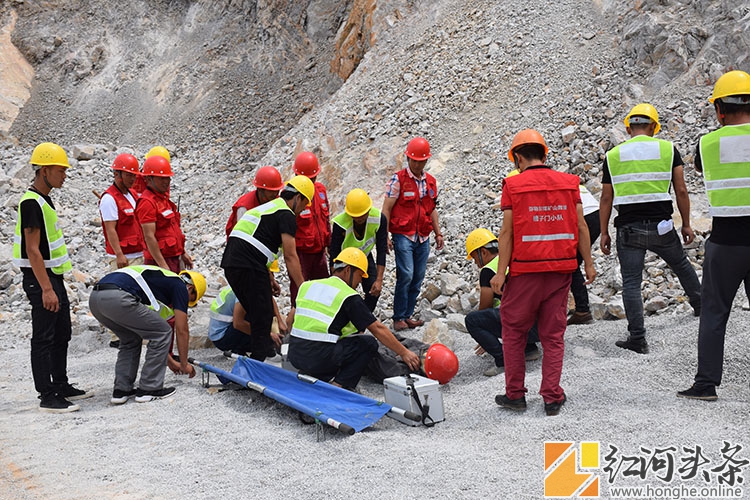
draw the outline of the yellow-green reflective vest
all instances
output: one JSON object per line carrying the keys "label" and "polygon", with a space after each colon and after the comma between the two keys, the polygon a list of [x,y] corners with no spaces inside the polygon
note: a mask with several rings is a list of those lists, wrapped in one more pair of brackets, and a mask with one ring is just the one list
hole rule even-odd
{"label": "yellow-green reflective vest", "polygon": [[225,323],[233,323],[233,313],[236,302],[236,297],[231,287],[227,286],[222,288],[218,296],[212,301],[210,309],[210,318]]}
{"label": "yellow-green reflective vest", "polygon": [[628,140],[607,152],[607,162],[610,172],[614,194],[613,205],[619,205],[665,201],[671,201],[669,190],[671,182],[674,148],[671,142],[643,135],[639,135]]}
{"label": "yellow-green reflective vest", "polygon": [[50,269],[55,274],[60,275],[70,270],[72,266],[62,232],[58,225],[58,217],[55,210],[48,204],[40,194],[27,190],[19,202],[17,221],[13,243],[13,263],[19,267],[30,269],[31,265],[28,258],[22,258],[22,226],[20,205],[26,200],[33,199],[38,203],[42,211],[46,236],[49,248],[49,259],[44,261],[44,267]]}
{"label": "yellow-green reflective vest", "polygon": [[265,245],[253,236],[263,216],[272,214],[280,210],[287,210],[293,212],[287,205],[285,200],[281,198],[277,198],[271,201],[245,212],[236,224],[230,234],[230,237],[236,237],[242,239],[250,244],[263,254],[267,259],[266,267],[270,267],[273,262],[277,259],[280,252],[280,247],[276,249],[270,249]]}
{"label": "yellow-green reflective vest", "polygon": [[160,271],[164,276],[171,277],[179,277],[179,275],[171,271],[152,265],[135,265],[116,270],[115,272],[123,273],[133,278],[146,295],[150,302],[149,308],[159,313],[160,317],[166,320],[171,319],[174,315],[174,310],[162,302],[158,301],[142,275],[143,271]]}
{"label": "yellow-green reflective vest", "polygon": [[[497,256],[484,266],[481,268],[483,269],[487,268],[493,271],[496,275],[497,273],[499,260],[499,256]],[[498,297],[493,297],[493,305],[492,303],[493,308],[499,307],[501,301]],[[506,273],[507,275],[507,270]]]}
{"label": "yellow-green reflective vest", "polygon": [[703,169],[705,185],[710,206],[710,216],[729,217],[750,216],[750,124],[725,126],[701,137],[699,144],[699,152]]}
{"label": "yellow-green reflective vest", "polygon": [[331,277],[323,279],[304,282],[300,287],[296,302],[296,310],[291,335],[297,337],[313,341],[335,343],[341,338],[357,333],[357,328],[350,322],[343,327],[340,336],[329,333],[329,328],[341,308],[344,301],[349,297],[358,293],[337,277]]}
{"label": "yellow-green reflective vest", "polygon": [[380,226],[381,218],[381,211],[371,206],[367,219],[364,235],[362,239],[358,239],[354,232],[354,222],[352,217],[344,211],[333,219],[333,223],[341,227],[345,232],[342,249],[351,247],[358,248],[366,255],[369,255],[375,246],[376,242],[376,234]]}

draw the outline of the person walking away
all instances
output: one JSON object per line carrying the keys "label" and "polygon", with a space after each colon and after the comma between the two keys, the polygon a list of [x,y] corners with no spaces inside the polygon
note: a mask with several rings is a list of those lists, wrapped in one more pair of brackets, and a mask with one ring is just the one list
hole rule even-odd
{"label": "person walking away", "polygon": [[[574,271],[572,276],[571,291],[575,304],[575,310],[568,318],[567,325],[588,324],[593,323],[593,317],[590,310],[588,291],[585,285],[585,279],[580,269],[583,258],[581,254],[577,252],[578,267]],[[590,238],[590,243],[593,247],[594,242],[599,238],[600,230],[599,202],[582,183],[579,187],[584,217],[586,222]]]}

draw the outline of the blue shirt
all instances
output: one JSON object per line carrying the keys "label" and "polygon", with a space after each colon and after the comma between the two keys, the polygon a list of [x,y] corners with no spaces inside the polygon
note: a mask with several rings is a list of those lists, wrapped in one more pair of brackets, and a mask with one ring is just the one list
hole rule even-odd
{"label": "blue shirt", "polygon": [[[141,274],[158,301],[174,309],[187,313],[188,307],[189,295],[185,284],[182,279],[176,276],[165,276],[159,271],[146,270]],[[151,305],[148,298],[141,288],[133,278],[126,274],[121,272],[113,272],[103,277],[99,282],[101,285],[107,283],[117,285],[120,289],[137,297],[143,304]]]}

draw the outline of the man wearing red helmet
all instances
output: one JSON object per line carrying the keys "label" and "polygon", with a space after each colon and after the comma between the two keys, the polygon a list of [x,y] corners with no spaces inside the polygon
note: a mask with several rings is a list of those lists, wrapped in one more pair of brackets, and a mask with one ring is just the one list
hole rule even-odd
{"label": "man wearing red helmet", "polygon": [[440,231],[438,213],[436,209],[438,192],[435,178],[424,171],[427,161],[431,156],[428,140],[418,136],[408,143],[406,151],[408,166],[393,175],[387,184],[382,212],[389,221],[389,230],[392,236],[391,246],[395,249],[395,259],[397,271],[394,298],[393,328],[398,331],[423,325],[424,321],[411,319],[425,273],[430,249],[429,234],[435,232],[436,249],[441,250],[444,245],[444,238]]}
{"label": "man wearing red helmet", "polygon": [[227,239],[235,225],[245,212],[279,197],[279,193],[284,186],[280,173],[274,166],[264,166],[258,169],[254,178],[253,183],[256,189],[248,192],[243,195],[236,201],[232,207],[232,212],[225,228]]}
{"label": "man wearing red helmet", "polygon": [[146,246],[144,253],[144,264],[156,265],[174,272],[179,272],[183,263],[186,269],[193,269],[193,260],[185,251],[185,237],[180,227],[180,215],[176,206],[169,197],[170,181],[173,174],[169,161],[162,156],[154,155],[146,159],[143,166],[143,174],[145,178],[147,187],[138,201],[136,207],[136,216],[142,228]]}

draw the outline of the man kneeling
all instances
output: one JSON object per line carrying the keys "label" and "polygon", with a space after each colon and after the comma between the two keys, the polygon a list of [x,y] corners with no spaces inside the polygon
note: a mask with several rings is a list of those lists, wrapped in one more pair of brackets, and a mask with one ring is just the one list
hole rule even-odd
{"label": "man kneeling", "polygon": [[[354,389],[378,348],[378,341],[398,354],[411,369],[417,371],[420,366],[420,358],[400,343],[386,326],[375,318],[361,297],[355,290],[363,278],[367,278],[368,259],[360,249],[350,247],[344,249],[334,260],[332,277],[304,282],[299,291],[291,332],[288,359],[301,373],[308,374],[347,389]],[[361,334],[366,328],[373,336]]]}

